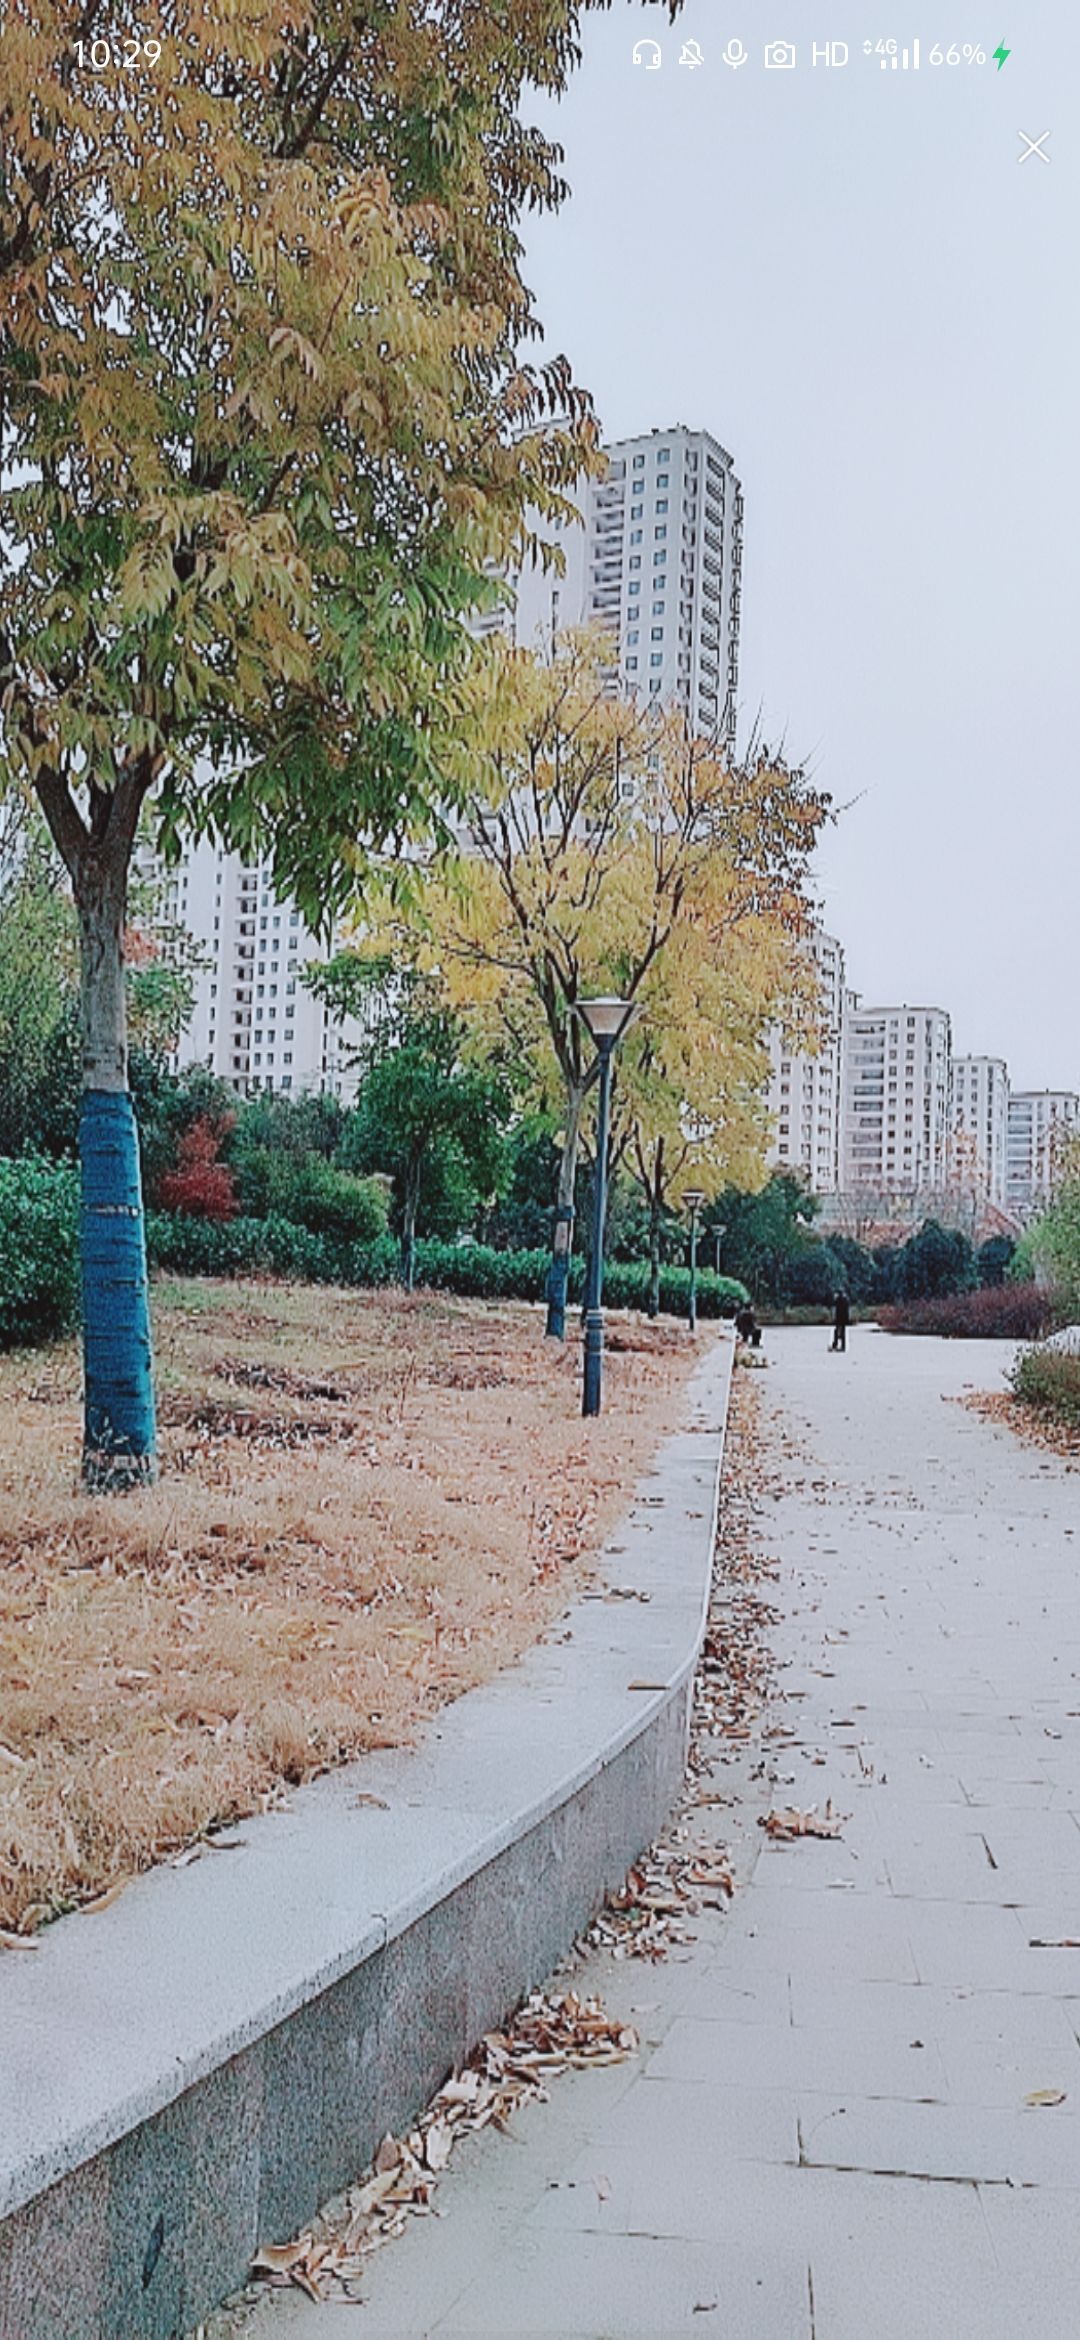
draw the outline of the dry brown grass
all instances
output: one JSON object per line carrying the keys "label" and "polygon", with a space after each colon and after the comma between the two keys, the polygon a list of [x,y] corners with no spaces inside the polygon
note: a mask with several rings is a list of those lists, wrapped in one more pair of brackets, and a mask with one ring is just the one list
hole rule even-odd
{"label": "dry brown grass", "polygon": [[158,1287],[156,1311],[163,1469],[157,1486],[123,1498],[88,1498],[78,1489],[79,1369],[74,1347],[0,1360],[0,1927],[28,1934],[46,1918],[94,1898],[222,1824],[268,1805],[291,1784],[363,1750],[408,1741],[422,1718],[521,1652],[564,1601],[677,1411],[695,1347],[676,1331],[613,1321],[604,1416],[586,1427],[579,1418],[579,1345],[544,1342],[535,1310],[442,1298],[193,1282]]}

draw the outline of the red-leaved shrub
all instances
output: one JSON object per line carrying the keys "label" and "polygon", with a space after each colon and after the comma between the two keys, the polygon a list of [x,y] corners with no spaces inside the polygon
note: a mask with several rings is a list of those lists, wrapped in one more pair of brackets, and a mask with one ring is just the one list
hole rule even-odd
{"label": "red-leaved shrub", "polygon": [[180,1137],[177,1148],[177,1167],[160,1178],[158,1194],[161,1208],[216,1222],[225,1222],[235,1215],[238,1205],[232,1172],[219,1158],[220,1148],[232,1125],[228,1117],[215,1120],[200,1115]]}
{"label": "red-leaved shrub", "polygon": [[892,1333],[961,1338],[1006,1338],[1024,1340],[1041,1340],[1063,1321],[1062,1297],[1051,1287],[1029,1282],[991,1286],[949,1296],[928,1297],[880,1307],[877,1314],[880,1327]]}

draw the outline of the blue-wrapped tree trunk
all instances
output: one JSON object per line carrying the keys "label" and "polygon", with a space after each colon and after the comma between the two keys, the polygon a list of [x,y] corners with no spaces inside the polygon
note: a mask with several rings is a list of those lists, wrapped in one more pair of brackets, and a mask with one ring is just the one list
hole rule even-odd
{"label": "blue-wrapped tree trunk", "polygon": [[84,1404],[84,1479],[97,1488],[125,1487],[153,1475],[155,1448],[155,1423],[145,1235],[137,1131],[129,1093],[86,1090],[79,1129],[82,1178],[81,1240],[85,1393]]}
{"label": "blue-wrapped tree trunk", "polygon": [[128,1085],[124,950],[129,837],[109,833],[102,818],[101,850],[86,849],[74,857],[73,880],[80,922],[84,1094],[80,1130],[82,1181],[81,1239],[83,1295],[84,1396],[83,1478],[89,1488],[120,1491],[153,1477],[155,1466],[155,1423],[145,1235],[137,1130]]}
{"label": "blue-wrapped tree trunk", "polygon": [[579,1088],[568,1088],[565,1127],[556,1201],[551,1259],[548,1274],[546,1299],[547,1307],[545,1331],[547,1337],[565,1339],[567,1299],[574,1224],[576,1174],[584,1089],[583,1085]]}

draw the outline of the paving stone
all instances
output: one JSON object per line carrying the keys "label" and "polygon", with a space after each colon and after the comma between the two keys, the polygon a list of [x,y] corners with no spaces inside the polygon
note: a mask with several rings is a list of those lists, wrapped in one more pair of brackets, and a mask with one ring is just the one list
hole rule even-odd
{"label": "paving stone", "polygon": [[[559,2083],[513,2164],[493,2148],[448,2195],[444,2230],[416,2229],[401,2248],[400,2273],[379,2267],[369,2277],[373,2340],[493,2333],[578,2340],[716,2331],[726,2340],[1076,2340],[1080,2319],[1080,1951],[1032,1948],[1033,1939],[1080,1938],[1080,1718],[1080,1652],[1072,1539],[1077,1480],[950,1402],[968,1386],[1000,1387],[1000,1344],[899,1343],[858,1328],[842,1375],[813,1332],[770,1333],[761,1402],[798,1431],[814,1463],[794,1464],[790,1492],[763,1508],[762,1545],[779,1557],[776,1713],[798,1736],[768,1744],[775,1802],[833,1802],[847,1817],[841,1840],[751,1851],[762,1786],[718,1764],[716,1778],[748,1801],[740,1858],[750,1873],[729,1914],[701,1913],[693,1946],[655,1971],[591,1960],[577,1982],[640,2008],[644,2054],[616,2095],[576,2118],[590,2076]],[[324,2340],[326,2309],[291,2308],[288,2340]],[[1025,2107],[1030,2089],[1064,2089],[1061,2107]],[[254,2340],[277,2340],[269,2319]]]}

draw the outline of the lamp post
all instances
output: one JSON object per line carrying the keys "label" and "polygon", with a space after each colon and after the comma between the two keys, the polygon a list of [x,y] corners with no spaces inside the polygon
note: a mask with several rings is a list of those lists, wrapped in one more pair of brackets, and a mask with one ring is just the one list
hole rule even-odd
{"label": "lamp post", "polygon": [[715,1271],[719,1276],[721,1265],[723,1240],[727,1230],[725,1223],[714,1224],[711,1231],[715,1247]]}
{"label": "lamp post", "polygon": [[690,1225],[690,1271],[688,1313],[689,1329],[692,1335],[697,1329],[697,1252],[698,1214],[706,1198],[704,1190],[690,1189],[683,1192],[683,1202],[689,1213]]}
{"label": "lamp post", "polygon": [[616,1045],[639,1015],[639,1004],[608,996],[578,1001],[575,1009],[592,1038],[599,1061],[599,1084],[592,1244],[589,1256],[585,1298],[582,1414],[587,1418],[599,1415],[601,1403],[603,1347],[603,1321],[601,1305],[607,1190],[607,1164],[612,1059]]}

